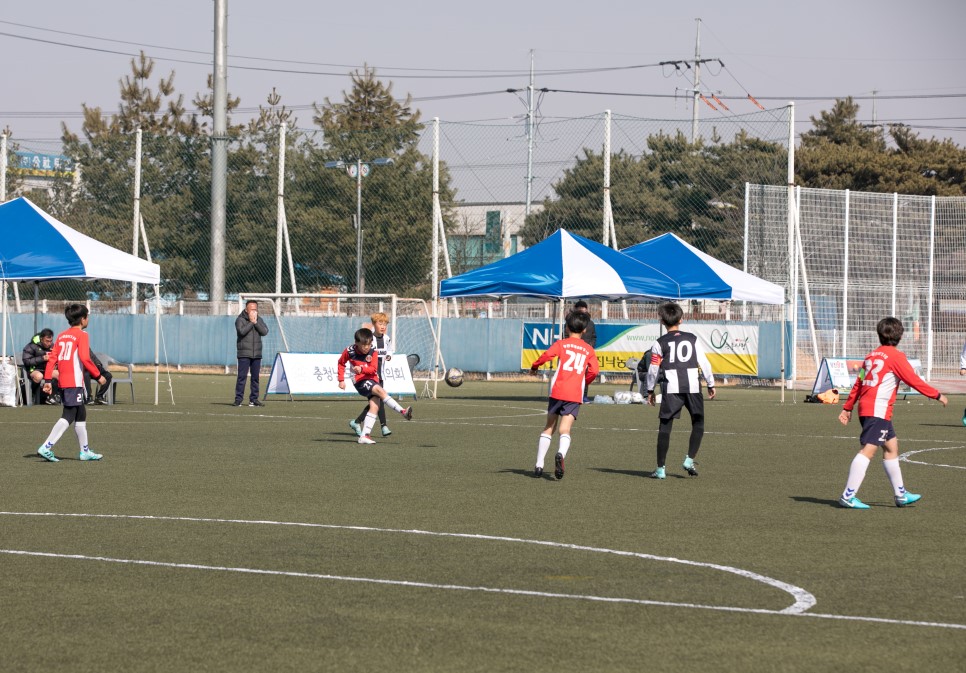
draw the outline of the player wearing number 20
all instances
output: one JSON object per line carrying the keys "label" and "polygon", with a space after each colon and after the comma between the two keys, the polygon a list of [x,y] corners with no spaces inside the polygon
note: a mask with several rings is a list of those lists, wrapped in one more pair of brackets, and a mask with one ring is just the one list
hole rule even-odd
{"label": "player wearing number 20", "polygon": [[901,339],[904,329],[901,321],[892,316],[878,321],[877,331],[881,346],[867,355],[863,363],[863,371],[857,378],[839,416],[840,422],[846,426],[851,419],[852,411],[857,403],[862,430],[859,441],[862,447],[851,464],[846,487],[839,500],[840,506],[852,509],[870,509],[855,496],[864,479],[867,469],[879,446],[883,448],[883,466],[893,487],[895,504],[901,508],[919,500],[921,496],[905,491],[899,461],[897,436],[891,420],[899,383],[903,381],[925,396],[937,400],[945,407],[948,402],[947,398],[917,375],[904,354],[896,348]]}
{"label": "player wearing number 20", "polygon": [[589,316],[585,313],[573,312],[567,316],[566,324],[570,337],[556,341],[531,365],[531,374],[535,375],[539,367],[555,358],[560,360],[552,379],[546,425],[538,440],[538,450],[534,473],[534,477],[542,477],[544,461],[549,450],[555,429],[559,431],[559,444],[555,459],[555,478],[562,479],[564,475],[565,459],[571,444],[571,430],[583,401],[586,388],[599,374],[599,364],[594,349],[581,338],[588,325]]}
{"label": "player wearing number 20", "polygon": [[692,476],[697,476],[695,459],[704,434],[704,408],[701,390],[699,368],[707,383],[709,398],[715,398],[715,383],[710,364],[703,348],[695,335],[679,330],[683,312],[680,306],[672,301],[658,306],[658,314],[667,333],[655,341],[650,350],[640,361],[639,370],[646,366],[646,385],[649,405],[655,406],[655,387],[658,382],[662,382],[663,392],[659,414],[660,423],[657,442],[657,468],[652,476],[657,479],[665,479],[665,467],[673,421],[680,416],[682,408],[687,408],[691,417],[692,427],[688,451],[682,467]]}

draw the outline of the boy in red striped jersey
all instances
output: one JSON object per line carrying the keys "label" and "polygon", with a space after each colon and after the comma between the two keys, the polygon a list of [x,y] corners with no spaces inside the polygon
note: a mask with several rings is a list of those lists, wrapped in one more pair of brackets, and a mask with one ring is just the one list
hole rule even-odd
{"label": "boy in red striped jersey", "polygon": [[557,341],[532,364],[530,372],[535,376],[539,366],[555,358],[559,358],[558,366],[553,376],[548,407],[546,425],[538,440],[538,451],[534,472],[535,477],[542,478],[544,461],[549,450],[554,430],[559,428],[559,440],[558,451],[555,455],[555,477],[562,480],[565,469],[565,459],[571,443],[570,431],[585,397],[586,387],[599,375],[599,363],[594,349],[581,338],[590,320],[589,314],[575,311],[567,315],[566,322],[569,337]]}
{"label": "boy in red striped jersey", "polygon": [[881,346],[867,355],[863,364],[863,370],[857,378],[839,416],[840,423],[847,425],[851,419],[852,412],[857,402],[862,430],[860,437],[861,449],[852,462],[845,490],[838,501],[841,507],[856,509],[870,509],[856,497],[869,465],[879,446],[883,448],[883,466],[893,487],[895,504],[900,508],[919,500],[922,496],[905,491],[898,456],[898,439],[891,420],[899,383],[904,382],[925,396],[938,401],[945,407],[948,402],[946,397],[918,376],[903,353],[896,348],[904,332],[902,322],[892,316],[878,321],[877,330]]}
{"label": "boy in red striped jersey", "polygon": [[102,386],[106,384],[106,380],[91,359],[88,336],[85,330],[89,323],[88,307],[80,304],[70,304],[65,310],[65,316],[70,326],[68,330],[60,334],[55,341],[44,374],[44,393],[51,394],[53,378],[57,378],[62,394],[63,411],[44,444],[37,450],[40,456],[50,462],[59,462],[53,452],[53,447],[73,422],[80,447],[80,461],[100,460],[103,456],[90,450],[87,435],[84,378],[84,369]]}

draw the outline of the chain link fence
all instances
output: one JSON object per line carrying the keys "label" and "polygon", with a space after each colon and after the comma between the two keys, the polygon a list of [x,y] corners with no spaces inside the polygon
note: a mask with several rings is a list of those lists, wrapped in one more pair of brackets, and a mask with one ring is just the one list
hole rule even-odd
{"label": "chain link fence", "polygon": [[[605,114],[575,119],[538,119],[529,134],[525,120],[483,123],[439,122],[439,148],[435,158],[433,123],[426,124],[415,142],[397,143],[391,130],[349,133],[328,139],[317,129],[289,128],[283,135],[278,127],[234,134],[229,147],[227,185],[225,295],[231,301],[244,292],[387,293],[428,299],[432,297],[433,167],[438,158],[440,202],[451,274],[467,271],[531,245],[561,227],[604,241],[604,195],[609,192],[617,248],[672,230],[704,250],[734,264],[741,264],[745,182],[785,183],[789,111],[781,109],[700,122],[697,140],[691,142],[691,120],[657,120]],[[64,142],[10,139],[6,191],[9,199],[21,194],[83,233],[124,250],[133,250],[137,211],[144,225],[136,253],[160,264],[165,302],[181,302],[179,310],[223,313],[206,306],[210,287],[211,147],[205,134],[142,132],[139,158],[135,133],[104,132]],[[40,286],[39,299],[105,301],[131,307],[129,283],[63,281]],[[60,156],[59,170],[26,170],[25,162],[49,162]],[[285,137],[283,179],[279,181],[280,142]],[[140,167],[140,194],[135,201],[135,177]],[[141,287],[137,299],[144,300],[152,289]],[[354,222],[361,216],[361,235]]]}
{"label": "chain link fence", "polygon": [[[930,376],[950,376],[958,370],[960,353],[966,336],[966,199],[959,197],[930,197],[801,188],[794,189],[791,227],[788,204],[789,190],[784,187],[749,185],[748,271],[785,287],[792,302],[793,328],[796,335],[796,370],[799,378],[813,378],[822,357],[861,357],[878,345],[876,323],[887,315],[901,318],[906,329],[900,348],[923,362]],[[790,245],[798,230],[799,246]]]}

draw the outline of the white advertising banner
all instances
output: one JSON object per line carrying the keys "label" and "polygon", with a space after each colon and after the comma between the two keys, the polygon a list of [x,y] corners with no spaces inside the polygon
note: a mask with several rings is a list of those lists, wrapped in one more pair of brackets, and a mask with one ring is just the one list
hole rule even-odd
{"label": "white advertising banner", "polygon": [[[359,396],[352,383],[351,373],[346,375],[346,390],[341,390],[338,385],[337,370],[340,354],[298,353],[278,353],[273,364],[266,394],[311,395],[328,395]],[[390,361],[385,363],[383,374],[384,387],[391,396],[398,399],[407,395],[417,396],[406,354],[393,353]]]}

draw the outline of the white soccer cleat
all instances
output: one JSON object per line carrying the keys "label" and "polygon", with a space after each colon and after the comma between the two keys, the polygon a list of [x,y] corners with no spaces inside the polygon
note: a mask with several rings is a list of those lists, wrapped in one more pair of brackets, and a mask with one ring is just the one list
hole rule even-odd
{"label": "white soccer cleat", "polygon": [[376,442],[368,435],[361,435],[356,442],[359,444],[375,444]]}

